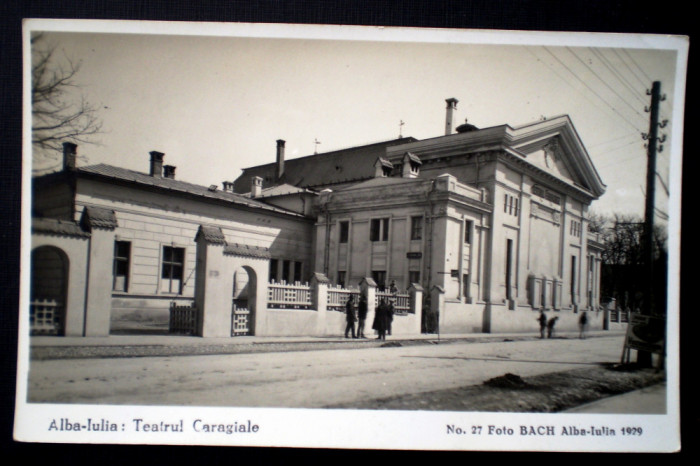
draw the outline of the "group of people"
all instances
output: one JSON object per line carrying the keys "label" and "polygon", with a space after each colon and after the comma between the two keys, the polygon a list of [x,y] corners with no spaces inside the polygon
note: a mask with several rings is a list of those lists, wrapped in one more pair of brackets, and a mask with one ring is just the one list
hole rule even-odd
{"label": "group of people", "polygon": [[[349,334],[354,338],[366,338],[364,330],[368,309],[367,301],[365,296],[361,294],[358,304],[356,317],[352,296],[348,297],[346,304],[346,319],[345,338],[350,338]],[[391,328],[393,320],[394,310],[393,303],[382,300],[375,310],[375,315],[372,326],[372,329],[377,331],[377,339],[385,340],[387,334],[391,336]],[[358,323],[356,332],[355,325],[356,320]]]}
{"label": "group of people", "polygon": [[[556,323],[558,319],[558,316],[555,316],[548,319],[544,312],[545,311],[541,311],[539,316],[537,320],[540,326],[540,338],[544,339],[546,334],[547,338],[552,338],[554,332],[554,328]],[[585,334],[588,324],[588,320],[586,312],[582,312],[579,321],[579,330],[580,328],[579,338],[585,339]]]}

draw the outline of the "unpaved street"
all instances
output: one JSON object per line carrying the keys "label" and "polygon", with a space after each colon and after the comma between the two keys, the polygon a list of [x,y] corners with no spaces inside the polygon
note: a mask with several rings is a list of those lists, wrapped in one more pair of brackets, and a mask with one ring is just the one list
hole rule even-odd
{"label": "unpaved street", "polygon": [[446,343],[399,347],[224,355],[31,361],[28,394],[29,402],[172,405],[322,408],[364,400],[479,384],[487,379],[509,373],[524,377],[576,368],[591,364],[619,361],[624,338],[621,334],[585,339],[561,339],[526,341],[507,341],[492,343]]}

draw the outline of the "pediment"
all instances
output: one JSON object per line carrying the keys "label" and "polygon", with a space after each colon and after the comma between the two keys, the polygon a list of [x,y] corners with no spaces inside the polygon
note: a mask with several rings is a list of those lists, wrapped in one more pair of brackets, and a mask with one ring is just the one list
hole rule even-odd
{"label": "pediment", "polygon": [[569,161],[569,156],[563,152],[556,138],[554,138],[541,148],[530,153],[526,153],[526,157],[529,162],[544,171],[556,177],[564,180],[572,184],[576,184],[588,188],[583,180],[576,176],[574,169]]}
{"label": "pediment", "polygon": [[590,192],[595,198],[600,197],[605,191],[606,186],[602,181],[568,116],[557,117],[557,118],[514,129],[510,132],[511,142],[510,146],[523,156],[526,162],[568,184],[576,186]]}

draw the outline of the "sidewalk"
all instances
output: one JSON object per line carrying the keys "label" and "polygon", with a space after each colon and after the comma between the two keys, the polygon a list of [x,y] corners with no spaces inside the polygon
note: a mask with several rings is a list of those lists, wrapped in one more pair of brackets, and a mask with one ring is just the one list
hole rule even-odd
{"label": "sidewalk", "polygon": [[[105,337],[61,337],[35,336],[30,339],[30,358],[36,360],[114,357],[137,357],[182,356],[213,354],[231,354],[261,352],[305,351],[327,349],[353,349],[400,345],[404,346],[426,344],[460,342],[464,343],[526,341],[539,340],[539,333],[524,333],[480,334],[451,334],[445,335],[429,334],[388,336],[386,341],[381,341],[372,336],[366,339],[347,339],[341,336],[245,336],[222,338],[204,338],[193,336],[165,335],[112,335]],[[608,336],[622,336],[623,332],[613,331],[595,331],[588,334],[589,338]],[[578,339],[578,332],[561,332],[554,338],[558,340]]]}
{"label": "sidewalk", "polygon": [[592,414],[626,414],[633,412],[636,414],[667,414],[667,409],[666,396],[667,398],[666,382],[625,393],[620,395],[613,396],[567,410],[562,412],[569,413]]}
{"label": "sidewalk", "polygon": [[[166,347],[181,346],[215,346],[275,344],[312,343],[368,343],[377,342],[376,337],[370,336],[365,339],[347,339],[340,335],[336,336],[245,336],[214,338],[204,338],[196,336],[168,335],[164,334],[144,334],[140,335],[111,335],[104,337],[72,337],[34,336],[30,337],[30,347],[103,347],[108,346],[115,347],[162,346]],[[469,342],[515,340],[521,341],[539,339],[539,333],[505,333],[501,334],[483,333],[469,333],[467,334],[435,334],[401,335],[387,336],[385,343],[393,341],[403,342],[418,341],[464,341]],[[624,335],[624,331],[606,330],[587,332],[587,338]],[[559,332],[554,339],[578,339],[578,332]]]}

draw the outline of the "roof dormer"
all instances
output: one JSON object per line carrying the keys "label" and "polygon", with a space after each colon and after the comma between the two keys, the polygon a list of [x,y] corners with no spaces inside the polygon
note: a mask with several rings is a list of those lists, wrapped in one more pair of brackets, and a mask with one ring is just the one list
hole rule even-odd
{"label": "roof dormer", "polygon": [[402,161],[403,165],[402,172],[402,178],[417,178],[419,174],[422,163],[418,156],[410,152],[406,152],[403,157]]}
{"label": "roof dormer", "polygon": [[389,177],[393,169],[393,164],[387,160],[381,157],[379,157],[376,161],[374,165],[375,169],[375,178],[385,177]]}

